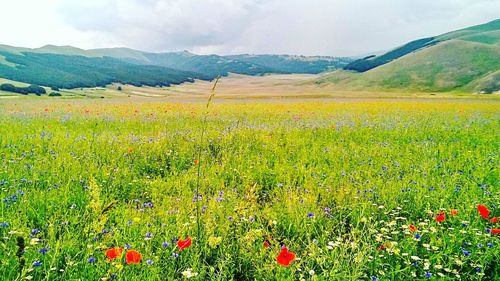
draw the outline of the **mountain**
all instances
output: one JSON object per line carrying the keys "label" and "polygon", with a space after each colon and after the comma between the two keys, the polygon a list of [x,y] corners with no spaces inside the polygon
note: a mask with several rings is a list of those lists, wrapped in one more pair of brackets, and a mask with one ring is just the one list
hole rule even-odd
{"label": "mountain", "polygon": [[352,59],[347,58],[343,58],[320,56],[302,56],[280,55],[247,55],[241,55],[227,56],[227,58],[263,66],[273,69],[277,72],[290,74],[294,73],[315,74],[335,69],[346,66]]}
{"label": "mountain", "polygon": [[275,69],[260,65],[217,55],[197,55],[184,51],[185,52],[161,53],[145,53],[145,55],[152,64],[161,66],[170,67],[182,70],[203,73],[212,77],[216,77],[220,75],[224,76],[230,73],[234,73],[250,75],[260,75],[268,73],[281,73]]}
{"label": "mountain", "polygon": [[155,86],[164,86],[194,81],[194,79],[209,79],[209,77],[198,73],[192,73],[156,66],[138,65],[107,57],[94,57],[72,56],[48,53],[43,53],[25,52],[18,54],[0,50],[0,77],[21,82],[45,86],[63,88],[71,88],[104,86],[115,82],[125,84]]}
{"label": "mountain", "polygon": [[47,45],[40,48],[31,49],[0,45],[0,77],[21,82],[59,88],[73,88],[102,86],[112,83],[120,83],[136,85],[161,86],[193,81],[194,79],[211,80],[218,76],[223,76],[233,73],[249,75],[261,75],[269,73],[317,73],[342,67],[351,61],[347,58],[283,56],[273,55],[264,55],[254,56],[246,55],[236,56],[198,55],[187,52],[153,53],[124,48],[109,48],[85,50],[70,46],[61,46]]}
{"label": "mountain", "polygon": [[334,72],[318,79],[314,82],[321,85],[328,85],[335,89],[364,90],[368,89],[377,90],[402,90],[436,92],[456,91],[492,93],[500,90],[500,19],[491,22],[447,33],[442,35],[416,40],[388,52],[379,56],[371,56],[348,64],[343,70]]}

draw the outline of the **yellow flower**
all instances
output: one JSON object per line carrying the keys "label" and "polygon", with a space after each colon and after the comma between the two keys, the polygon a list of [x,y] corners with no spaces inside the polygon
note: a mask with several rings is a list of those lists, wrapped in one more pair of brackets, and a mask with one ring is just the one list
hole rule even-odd
{"label": "yellow flower", "polygon": [[215,247],[219,246],[222,241],[222,237],[218,237],[213,236],[209,237],[208,242],[208,243],[211,248],[217,248]]}

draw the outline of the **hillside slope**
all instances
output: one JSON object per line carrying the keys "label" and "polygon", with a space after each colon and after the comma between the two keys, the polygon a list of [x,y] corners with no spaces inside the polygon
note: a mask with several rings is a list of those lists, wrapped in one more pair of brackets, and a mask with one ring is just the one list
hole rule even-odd
{"label": "hillside slope", "polygon": [[[337,71],[315,80],[316,84],[328,85],[335,89],[368,90],[402,90],[436,92],[459,91],[492,93],[500,90],[499,82],[500,60],[500,19],[487,24],[476,26],[434,37],[433,44],[427,45],[409,53],[359,73],[352,71]],[[394,50],[388,53],[394,54]]]}

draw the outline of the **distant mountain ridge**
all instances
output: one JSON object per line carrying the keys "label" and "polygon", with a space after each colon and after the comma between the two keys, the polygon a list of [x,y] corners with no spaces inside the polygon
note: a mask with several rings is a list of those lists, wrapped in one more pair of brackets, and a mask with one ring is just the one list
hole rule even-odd
{"label": "distant mountain ridge", "polygon": [[500,91],[500,18],[493,21],[432,37],[416,40],[378,56],[371,56],[351,62],[343,70],[339,70],[315,80],[317,84],[330,87],[334,90],[394,90],[436,92],[458,91],[463,92],[492,93]]}
{"label": "distant mountain ridge", "polygon": [[109,48],[85,50],[70,46],[63,46],[47,45],[40,48],[31,49],[0,45],[0,77],[21,82],[53,87],[66,88],[93,87],[116,83],[153,86],[164,86],[186,82],[190,82],[195,79],[210,80],[218,76],[223,76],[233,73],[251,75],[261,75],[271,73],[317,73],[334,70],[343,67],[352,60],[348,58],[291,56],[283,55],[244,55],[230,56],[208,55],[198,55],[187,52],[153,53],[140,51],[127,48]]}

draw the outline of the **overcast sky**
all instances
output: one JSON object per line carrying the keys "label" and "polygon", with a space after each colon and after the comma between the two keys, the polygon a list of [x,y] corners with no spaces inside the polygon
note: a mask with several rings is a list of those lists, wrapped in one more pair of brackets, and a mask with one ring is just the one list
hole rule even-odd
{"label": "overcast sky", "polygon": [[435,35],[472,25],[479,24],[498,18],[500,13],[500,0],[0,0],[0,44],[28,47],[39,47],[47,44],[76,46],[81,48],[126,47],[148,51],[166,51],[187,50],[202,54],[212,53],[223,54],[250,53],[263,53],[346,56],[366,54],[371,52],[390,49],[413,39]]}

